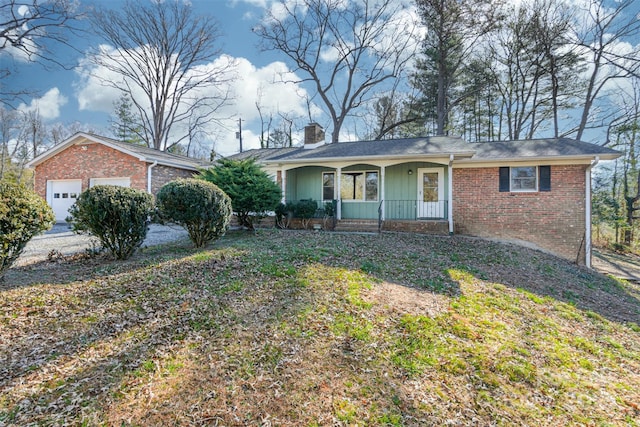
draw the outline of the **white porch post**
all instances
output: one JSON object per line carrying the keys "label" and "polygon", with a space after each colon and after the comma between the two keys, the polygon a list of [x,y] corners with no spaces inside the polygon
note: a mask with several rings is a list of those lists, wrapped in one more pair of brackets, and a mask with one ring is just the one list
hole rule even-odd
{"label": "white porch post", "polygon": [[340,198],[341,180],[341,172],[342,168],[338,167],[336,170],[336,184],[337,182],[336,189],[336,198],[337,202],[336,211],[336,218],[337,220],[341,220],[341,202]]}
{"label": "white porch post", "polygon": [[585,266],[588,268],[592,268],[591,262],[592,254],[592,243],[591,211],[591,170],[599,163],[599,156],[595,156],[594,160],[590,164],[586,169],[585,174]]}
{"label": "white porch post", "polygon": [[454,234],[453,213],[453,171],[452,167],[454,156],[450,154],[450,159],[448,165],[448,214],[449,232],[450,236]]}
{"label": "white porch post", "polygon": [[287,170],[283,168],[281,171],[281,176],[282,196],[282,203],[286,203],[286,174]]}
{"label": "white porch post", "polygon": [[381,185],[380,191],[381,215],[381,220],[385,220],[385,202],[384,204],[385,196],[385,172],[386,168],[385,166],[381,166],[381,171],[380,175],[381,177],[381,181],[380,185]]}

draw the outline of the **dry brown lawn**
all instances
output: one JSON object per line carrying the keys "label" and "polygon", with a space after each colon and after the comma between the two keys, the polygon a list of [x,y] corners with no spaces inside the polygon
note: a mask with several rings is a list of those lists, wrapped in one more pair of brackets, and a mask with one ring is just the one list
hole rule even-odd
{"label": "dry brown lawn", "polygon": [[0,425],[257,425],[304,426],[363,425],[371,426],[478,425],[638,425],[640,417],[640,288],[636,284],[607,277],[533,250],[474,239],[400,234],[364,235],[269,230],[254,234],[232,233],[207,249],[198,251],[179,245],[150,248],[123,262],[103,258],[69,257],[10,269],[0,288]]}

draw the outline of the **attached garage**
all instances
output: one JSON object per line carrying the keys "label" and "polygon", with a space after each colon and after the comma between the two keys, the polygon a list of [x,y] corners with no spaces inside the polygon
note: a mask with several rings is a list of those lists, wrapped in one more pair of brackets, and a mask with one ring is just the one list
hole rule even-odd
{"label": "attached garage", "polygon": [[133,188],[155,194],[166,183],[179,178],[188,178],[197,173],[199,169],[210,166],[210,162],[164,152],[144,146],[128,143],[88,133],[78,133],[32,160],[27,166],[35,168],[35,191],[43,197],[53,208],[57,221],[64,221],[68,215],[68,210],[81,192],[96,185],[115,185]]}
{"label": "attached garage", "polygon": [[69,214],[68,210],[75,202],[82,189],[82,180],[78,179],[74,179],[72,180],[51,180],[47,181],[47,201],[55,213],[56,221],[64,221]]}

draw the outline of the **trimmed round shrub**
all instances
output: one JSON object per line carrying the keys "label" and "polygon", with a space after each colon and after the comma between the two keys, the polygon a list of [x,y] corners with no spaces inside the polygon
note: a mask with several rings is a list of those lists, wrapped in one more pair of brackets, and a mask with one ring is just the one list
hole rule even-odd
{"label": "trimmed round shrub", "polygon": [[8,182],[0,182],[0,279],[20,255],[31,238],[40,233],[51,228],[55,220],[54,212],[46,202],[34,192],[21,185]]}
{"label": "trimmed round shrub", "polygon": [[192,242],[198,248],[203,247],[211,241],[223,236],[228,227],[232,212],[231,201],[227,194],[214,184],[200,179],[180,179],[168,183],[161,188],[156,197],[156,202],[158,213],[161,219],[175,223],[186,229]]}
{"label": "trimmed round shrub", "polygon": [[76,202],[70,209],[70,215],[67,219],[71,224],[74,231],[78,233],[87,233],[96,237],[104,247],[117,259],[127,259],[141,246],[147,234],[150,215],[153,215],[154,205],[152,195],[137,189],[108,185],[98,185],[81,193]]}

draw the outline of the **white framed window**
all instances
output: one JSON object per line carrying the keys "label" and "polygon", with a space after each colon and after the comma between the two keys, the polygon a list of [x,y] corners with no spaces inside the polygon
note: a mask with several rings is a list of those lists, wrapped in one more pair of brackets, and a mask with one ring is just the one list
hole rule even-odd
{"label": "white framed window", "polygon": [[322,193],[322,201],[332,201],[335,197],[335,172],[324,172],[322,175],[322,186],[323,184]]}
{"label": "white framed window", "polygon": [[547,192],[551,191],[551,166],[513,166],[511,167],[499,167],[499,192]]}
{"label": "white framed window", "polygon": [[518,192],[537,191],[538,185],[538,171],[536,166],[528,166],[524,167],[510,167],[510,190],[513,192]]}
{"label": "white framed window", "polygon": [[340,198],[344,201],[378,201],[379,177],[378,171],[350,171],[341,173],[340,192]]}

